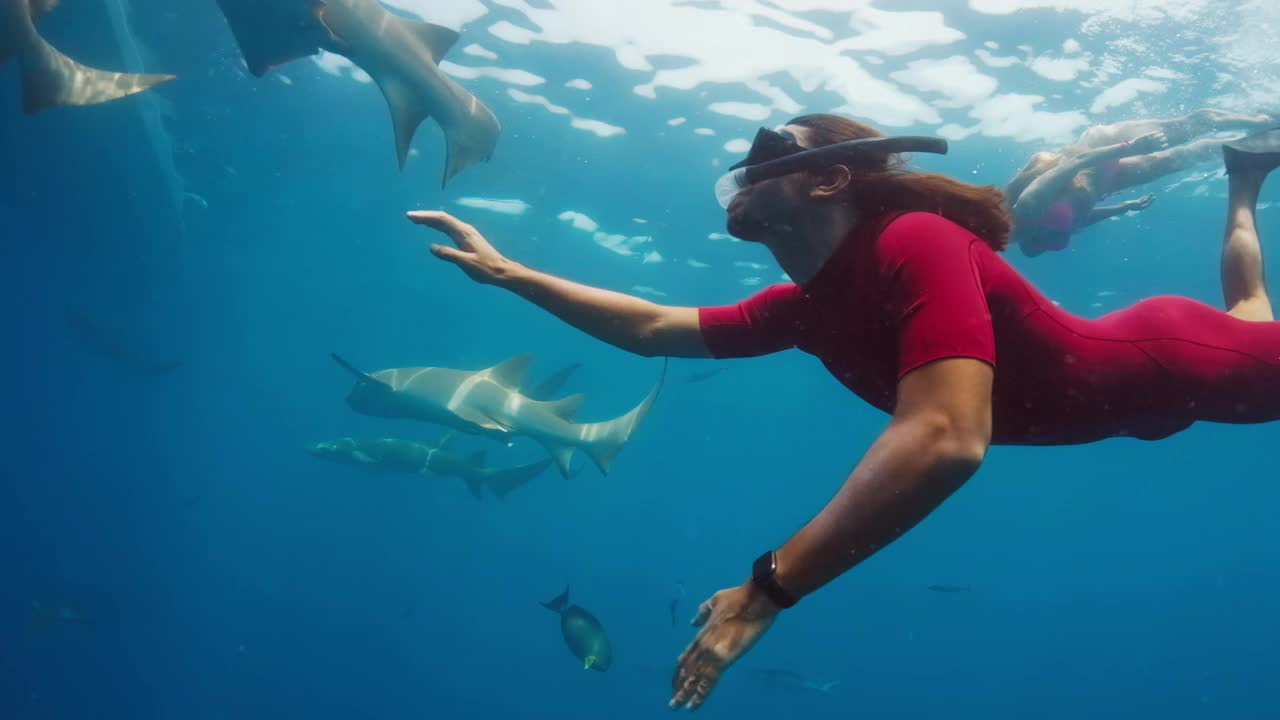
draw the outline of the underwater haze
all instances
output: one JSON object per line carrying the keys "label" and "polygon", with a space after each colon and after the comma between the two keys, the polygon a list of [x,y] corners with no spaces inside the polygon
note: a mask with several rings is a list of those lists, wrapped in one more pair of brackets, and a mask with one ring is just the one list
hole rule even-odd
{"label": "underwater haze", "polygon": [[[405,219],[410,210],[444,210],[473,225],[511,259],[572,280],[682,306],[730,304],[786,278],[764,247],[729,237],[713,188],[758,132],[805,113],[835,112],[895,134],[945,137],[948,154],[912,156],[913,166],[1002,189],[1035,152],[1068,146],[1090,126],[1211,109],[1280,114],[1280,5],[1267,0],[386,0],[394,14],[458,31],[438,70],[492,111],[501,127],[492,151],[443,183],[448,150],[438,111],[420,124],[399,167],[391,105],[365,68],[327,49],[254,73],[216,0],[65,0],[35,23],[47,43],[86,66],[177,78],[108,102],[25,111],[19,62],[0,64],[0,214],[6,391],[0,456],[0,718],[254,719],[259,718],[652,718],[667,713],[676,658],[696,634],[688,622],[702,599],[746,580],[759,553],[782,543],[828,501],[889,418],[848,391],[814,357],[795,351],[729,362],[663,358],[635,356],[594,339],[511,293],[475,283],[427,250],[447,237]],[[914,530],[780,616],[771,631],[723,677],[701,714],[732,718],[1275,719],[1280,636],[1275,425],[1200,424],[1158,443],[1122,438],[1073,447],[992,447],[978,474]],[[436,444],[446,427],[360,414],[346,402],[356,380],[331,354],[362,370],[424,366],[480,370],[529,353],[528,387],[576,363],[558,396],[583,393],[578,423],[617,419],[663,382],[657,399],[605,473],[579,452],[567,479],[553,466],[500,497],[452,477],[370,472],[309,453],[314,444],[346,437],[396,437]],[[1079,230],[1067,249],[1033,257],[1011,248],[1002,255],[1063,308],[1094,318],[1155,294],[1181,294],[1221,307],[1219,265],[1227,183],[1217,156],[1115,197],[1156,196],[1152,207]],[[608,633],[613,657],[605,672],[584,671],[546,605],[566,588]],[[459,433],[448,446],[497,468],[540,462],[549,453],[527,436],[505,442]],[[1265,187],[1259,211],[1265,253],[1276,258],[1280,187]]]}

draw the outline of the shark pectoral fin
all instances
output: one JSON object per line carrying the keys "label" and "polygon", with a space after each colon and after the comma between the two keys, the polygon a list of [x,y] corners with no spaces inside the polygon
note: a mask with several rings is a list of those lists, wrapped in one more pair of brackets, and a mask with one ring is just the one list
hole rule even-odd
{"label": "shark pectoral fin", "polygon": [[30,17],[33,23],[45,14],[54,8],[59,4],[59,0],[29,0]]}
{"label": "shark pectoral fin", "polygon": [[53,106],[79,106],[99,104],[143,91],[157,84],[174,79],[174,75],[146,74],[134,74],[100,70],[82,65],[63,54],[41,38],[37,38],[35,47],[28,53],[24,53],[21,69],[21,78],[24,112],[31,114]]}
{"label": "shark pectoral fin", "polygon": [[531,354],[524,354],[510,358],[487,369],[488,377],[497,384],[513,389],[519,389],[523,382],[531,361]]}
{"label": "shark pectoral fin", "polygon": [[562,445],[545,440],[540,440],[540,442],[555,462],[563,477],[567,479],[570,475],[570,467],[574,451],[574,447],[567,445]]}
{"label": "shark pectoral fin", "polygon": [[261,0],[217,0],[220,9],[235,39],[249,72],[256,77],[261,77],[273,67],[316,54],[328,33],[317,21],[314,7],[309,7],[304,3],[266,3]]}
{"label": "shark pectoral fin", "polygon": [[545,402],[548,410],[567,422],[573,422],[577,412],[584,400],[585,396],[579,393],[557,400]]}
{"label": "shark pectoral fin", "polygon": [[433,61],[438,64],[459,39],[460,35],[457,31],[449,28],[421,21],[407,20],[402,20],[430,51]]}

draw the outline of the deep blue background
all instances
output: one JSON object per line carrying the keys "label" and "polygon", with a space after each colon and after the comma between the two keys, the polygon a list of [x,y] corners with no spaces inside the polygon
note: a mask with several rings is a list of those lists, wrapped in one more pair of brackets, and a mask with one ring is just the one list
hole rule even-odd
{"label": "deep blue background", "polygon": [[[590,466],[568,481],[550,472],[503,501],[475,502],[458,481],[373,477],[306,456],[304,444],[341,435],[392,434],[434,439],[436,428],[358,417],[342,402],[350,380],[327,356],[333,350],[368,368],[419,364],[479,368],[531,351],[538,378],[571,361],[584,363],[567,390],[588,393],[583,419],[611,418],[636,404],[657,378],[661,364],[598,343],[497,289],[477,287],[423,250],[431,235],[402,219],[406,209],[443,207],[478,225],[502,250],[534,266],[606,288],[661,287],[673,304],[728,303],[748,293],[731,261],[770,262],[760,249],[706,238],[724,227],[710,190],[718,168],[685,160],[753,130],[702,110],[729,88],[638,104],[629,88],[638,81],[601,49],[559,48],[552,67],[528,48],[502,47],[502,64],[545,74],[554,83],[535,89],[629,132],[601,140],[534,106],[513,103],[494,79],[467,83],[502,118],[503,134],[493,162],[470,169],[439,191],[440,131],[424,123],[405,172],[396,171],[385,105],[374,87],[333,79],[306,62],[284,68],[293,85],[240,73],[230,35],[211,1],[172,10],[157,0],[134,2],[153,65],[181,78],[156,90],[175,110],[169,128],[186,188],[208,202],[184,207],[180,232],[131,100],[22,116],[14,65],[0,67],[0,216],[5,394],[0,463],[0,718],[141,718],[658,717],[674,660],[693,632],[670,625],[666,606],[683,582],[682,617],[713,591],[740,582],[757,553],[782,541],[823,505],[886,421],[799,352],[736,362],[704,384],[681,381],[710,362],[673,361],[661,400],[605,478]],[[747,673],[731,671],[703,713],[715,717],[1274,718],[1277,558],[1274,426],[1200,426],[1159,444],[1121,439],[1078,448],[994,449],[980,474],[917,529],[782,617],[742,665],[785,668],[842,682],[827,697],[754,686]],[[1090,229],[1066,254],[1010,260],[1066,308],[1093,316],[1153,293],[1175,292],[1218,304],[1217,255],[1223,215],[1220,178],[1206,198],[1179,189],[1146,213]],[[62,322],[67,305],[82,308],[150,352],[187,361],[170,377],[134,379],[83,348]],[[565,586],[609,628],[617,658],[610,673],[584,673],[565,649],[554,616],[538,606]],[[121,63],[98,3],[69,3],[40,24],[45,37],[89,65]],[[1030,146],[974,138],[920,164],[973,181],[1001,184],[1023,163]],[[654,235],[663,265],[611,254],[555,218],[564,209],[586,212],[607,232]],[[40,626],[30,623],[32,602],[78,605],[93,623]],[[465,195],[525,199],[533,208],[516,218],[455,205]],[[468,439],[501,464],[540,457],[531,442],[507,448]],[[676,115],[734,131],[710,140],[664,123]],[[580,75],[596,85],[586,96],[555,87]],[[932,583],[972,585],[971,593],[933,594]],[[1265,210],[1262,231],[1271,235],[1277,212]]]}

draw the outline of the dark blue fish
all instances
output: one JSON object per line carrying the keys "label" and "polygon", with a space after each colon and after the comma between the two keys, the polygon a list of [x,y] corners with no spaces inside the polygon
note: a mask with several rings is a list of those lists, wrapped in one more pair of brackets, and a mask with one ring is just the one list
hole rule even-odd
{"label": "dark blue fish", "polygon": [[611,644],[600,622],[588,611],[578,606],[569,603],[569,586],[563,593],[550,601],[539,603],[560,616],[562,635],[571,652],[582,662],[584,670],[606,671],[612,663],[612,653]]}

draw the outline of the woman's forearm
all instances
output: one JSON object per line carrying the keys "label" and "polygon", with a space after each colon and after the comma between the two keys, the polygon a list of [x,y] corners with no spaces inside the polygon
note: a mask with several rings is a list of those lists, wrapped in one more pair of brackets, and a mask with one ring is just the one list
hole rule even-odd
{"label": "woman's forearm", "polygon": [[892,423],[875,442],[834,497],[822,511],[777,550],[777,579],[782,586],[798,598],[819,588],[862,561],[916,525],[968,479],[981,464],[981,453],[928,421],[908,421]]}
{"label": "woman's forearm", "polygon": [[695,345],[700,338],[691,337],[689,333],[662,333],[664,320],[674,309],[627,294],[589,286],[564,279],[512,262],[494,282],[500,286],[517,294],[551,313],[568,324],[602,341],[629,352],[650,356],[662,355],[695,357],[701,354],[698,347],[685,347]]}

